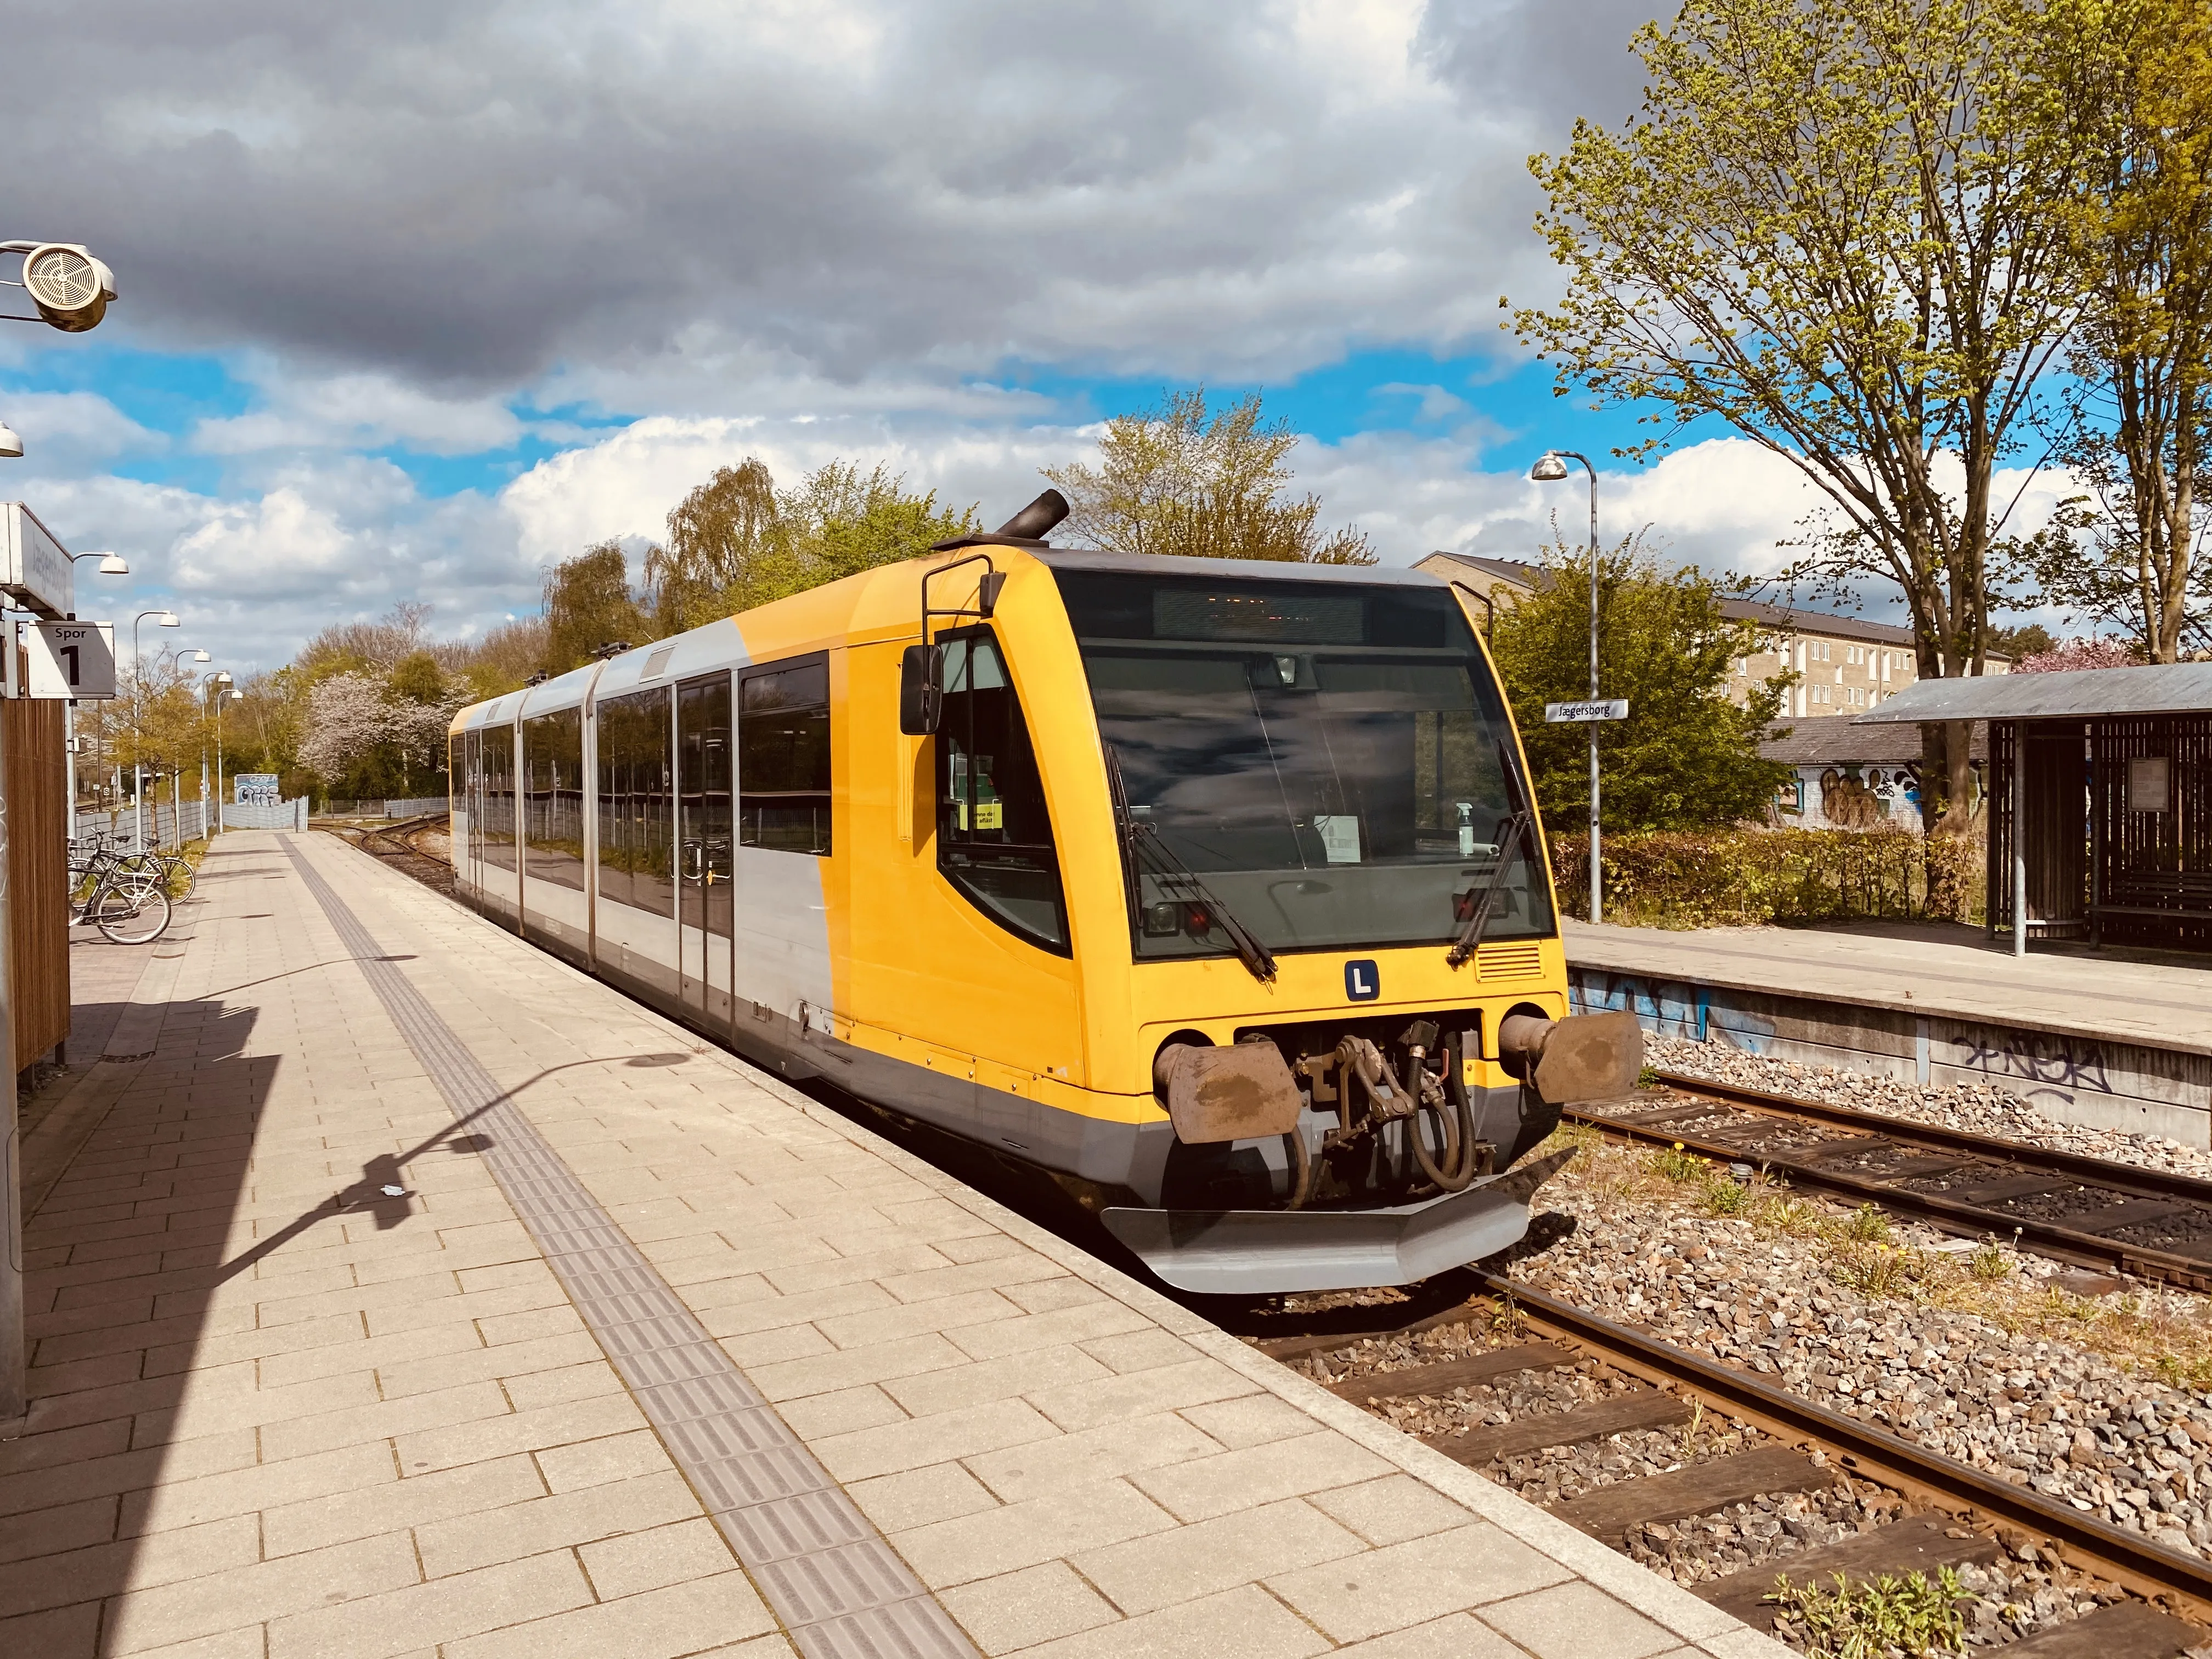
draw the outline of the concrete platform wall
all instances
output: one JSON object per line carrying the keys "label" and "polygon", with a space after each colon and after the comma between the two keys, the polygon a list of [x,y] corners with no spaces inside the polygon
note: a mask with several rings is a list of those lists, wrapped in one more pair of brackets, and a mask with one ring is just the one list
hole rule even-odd
{"label": "concrete platform wall", "polygon": [[1747,1053],[1832,1066],[1919,1085],[1993,1084],[2029,1101],[2057,1121],[2161,1135],[2197,1148],[2212,1147],[2212,1056],[2044,1026],[1957,1018],[1833,999],[1770,993],[1689,978],[1668,977],[1570,963],[1570,991],[1577,1012],[1628,1009],[1648,1030],[1673,1038],[1722,1044]]}

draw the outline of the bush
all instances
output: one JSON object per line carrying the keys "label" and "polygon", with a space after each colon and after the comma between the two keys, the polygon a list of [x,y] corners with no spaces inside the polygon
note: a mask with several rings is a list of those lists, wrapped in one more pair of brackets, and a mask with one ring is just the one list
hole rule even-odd
{"label": "bush", "polygon": [[[1736,830],[1607,834],[1603,842],[1606,920],[1629,925],[1671,928],[1784,924],[1880,918],[1979,921],[1984,908],[1985,849],[1978,837],[1923,836],[1909,830]],[[1568,914],[1587,920],[1588,836],[1553,837],[1550,848],[1561,900]]]}

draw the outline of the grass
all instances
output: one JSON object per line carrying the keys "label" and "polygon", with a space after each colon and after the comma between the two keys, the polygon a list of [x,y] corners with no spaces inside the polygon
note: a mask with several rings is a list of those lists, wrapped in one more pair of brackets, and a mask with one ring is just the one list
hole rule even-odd
{"label": "grass", "polygon": [[1893,1651],[1913,1656],[1957,1655],[1964,1650],[1964,1624],[1958,1603],[1971,1599],[1951,1567],[1940,1568],[1933,1583],[1920,1571],[1853,1583],[1838,1572],[1832,1589],[1814,1582],[1796,1586],[1784,1573],[1765,1599],[1777,1604],[1802,1634],[1809,1659],[1879,1659]]}

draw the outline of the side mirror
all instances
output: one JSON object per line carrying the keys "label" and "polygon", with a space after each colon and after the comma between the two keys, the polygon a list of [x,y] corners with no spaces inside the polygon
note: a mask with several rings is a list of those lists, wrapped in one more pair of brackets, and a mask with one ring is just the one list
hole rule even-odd
{"label": "side mirror", "polygon": [[942,703],[943,647],[915,644],[906,648],[902,656],[900,690],[900,729],[903,735],[923,736],[934,734],[940,726]]}

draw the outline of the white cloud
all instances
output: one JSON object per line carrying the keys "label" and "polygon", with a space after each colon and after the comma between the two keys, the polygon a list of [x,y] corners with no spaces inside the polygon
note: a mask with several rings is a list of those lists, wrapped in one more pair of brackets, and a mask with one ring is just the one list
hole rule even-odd
{"label": "white cloud", "polygon": [[384,373],[366,373],[318,377],[289,375],[270,362],[258,368],[265,406],[239,416],[204,419],[191,437],[193,449],[217,455],[252,455],[295,449],[374,449],[396,446],[428,455],[470,455],[511,448],[526,432],[524,422],[495,398],[448,398],[434,396]]}

